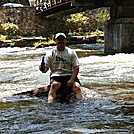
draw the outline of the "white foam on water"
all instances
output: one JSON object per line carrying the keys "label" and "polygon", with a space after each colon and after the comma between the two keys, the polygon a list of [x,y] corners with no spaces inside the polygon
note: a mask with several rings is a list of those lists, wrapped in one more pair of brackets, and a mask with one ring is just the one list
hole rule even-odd
{"label": "white foam on water", "polygon": [[89,99],[96,98],[100,98],[101,96],[101,95],[94,91],[84,87],[81,87],[81,91],[84,99]]}
{"label": "white foam on water", "polygon": [[[0,48],[0,97],[2,98],[6,96],[11,96],[12,92],[10,91],[16,92],[27,91],[44,85],[49,83],[49,76],[50,72],[43,74],[38,70],[38,66],[40,65],[41,60],[41,56],[37,55],[44,54],[47,50],[48,54],[51,48],[42,48],[38,49],[32,48],[19,48],[15,47],[17,48]],[[133,82],[134,78],[134,54],[125,54],[121,53],[119,54],[103,56],[92,56],[81,58],[80,59],[80,67],[79,78],[82,84],[88,84],[92,83],[103,84],[111,84],[119,82]],[[95,96],[98,96],[98,94],[88,89],[83,89],[87,91],[86,92],[88,98]],[[26,58],[22,58],[23,55]],[[13,59],[9,58],[13,57]]]}
{"label": "white foam on water", "polygon": [[133,82],[134,76],[133,77],[134,71],[134,54],[115,54],[117,55],[99,56],[91,56],[83,58],[80,59],[80,65],[81,63],[80,69],[80,73],[81,77],[84,76],[84,79],[88,79],[89,81],[96,82],[100,81],[100,83],[110,82],[128,81]]}

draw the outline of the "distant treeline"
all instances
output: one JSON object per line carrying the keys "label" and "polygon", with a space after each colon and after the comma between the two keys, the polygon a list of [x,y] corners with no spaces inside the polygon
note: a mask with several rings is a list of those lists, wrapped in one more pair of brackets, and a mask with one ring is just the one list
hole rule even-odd
{"label": "distant treeline", "polygon": [[29,3],[29,0],[1,0],[0,3],[4,3],[2,4],[7,3],[19,3],[23,5],[27,5],[28,7]]}

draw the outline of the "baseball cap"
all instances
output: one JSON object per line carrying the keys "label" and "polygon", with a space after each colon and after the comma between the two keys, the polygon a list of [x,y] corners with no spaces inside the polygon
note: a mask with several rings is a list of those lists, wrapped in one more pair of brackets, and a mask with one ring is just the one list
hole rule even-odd
{"label": "baseball cap", "polygon": [[58,33],[55,35],[55,39],[56,39],[60,36],[64,36],[62,37],[66,38],[66,35],[63,33]]}

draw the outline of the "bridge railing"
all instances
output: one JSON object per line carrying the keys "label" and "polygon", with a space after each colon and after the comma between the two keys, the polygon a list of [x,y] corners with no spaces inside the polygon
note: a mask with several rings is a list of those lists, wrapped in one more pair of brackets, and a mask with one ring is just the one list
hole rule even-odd
{"label": "bridge railing", "polygon": [[35,0],[35,4],[33,4],[37,7],[36,8],[37,13],[42,12],[50,8],[60,5],[65,4],[63,3],[71,2],[71,0]]}

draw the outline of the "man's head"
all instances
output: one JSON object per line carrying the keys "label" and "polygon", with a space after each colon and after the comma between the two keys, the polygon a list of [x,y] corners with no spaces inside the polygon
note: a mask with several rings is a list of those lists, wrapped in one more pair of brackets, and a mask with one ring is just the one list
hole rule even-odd
{"label": "man's head", "polygon": [[66,35],[63,33],[57,33],[55,36],[55,41],[57,45],[57,49],[60,51],[64,51],[66,44]]}

